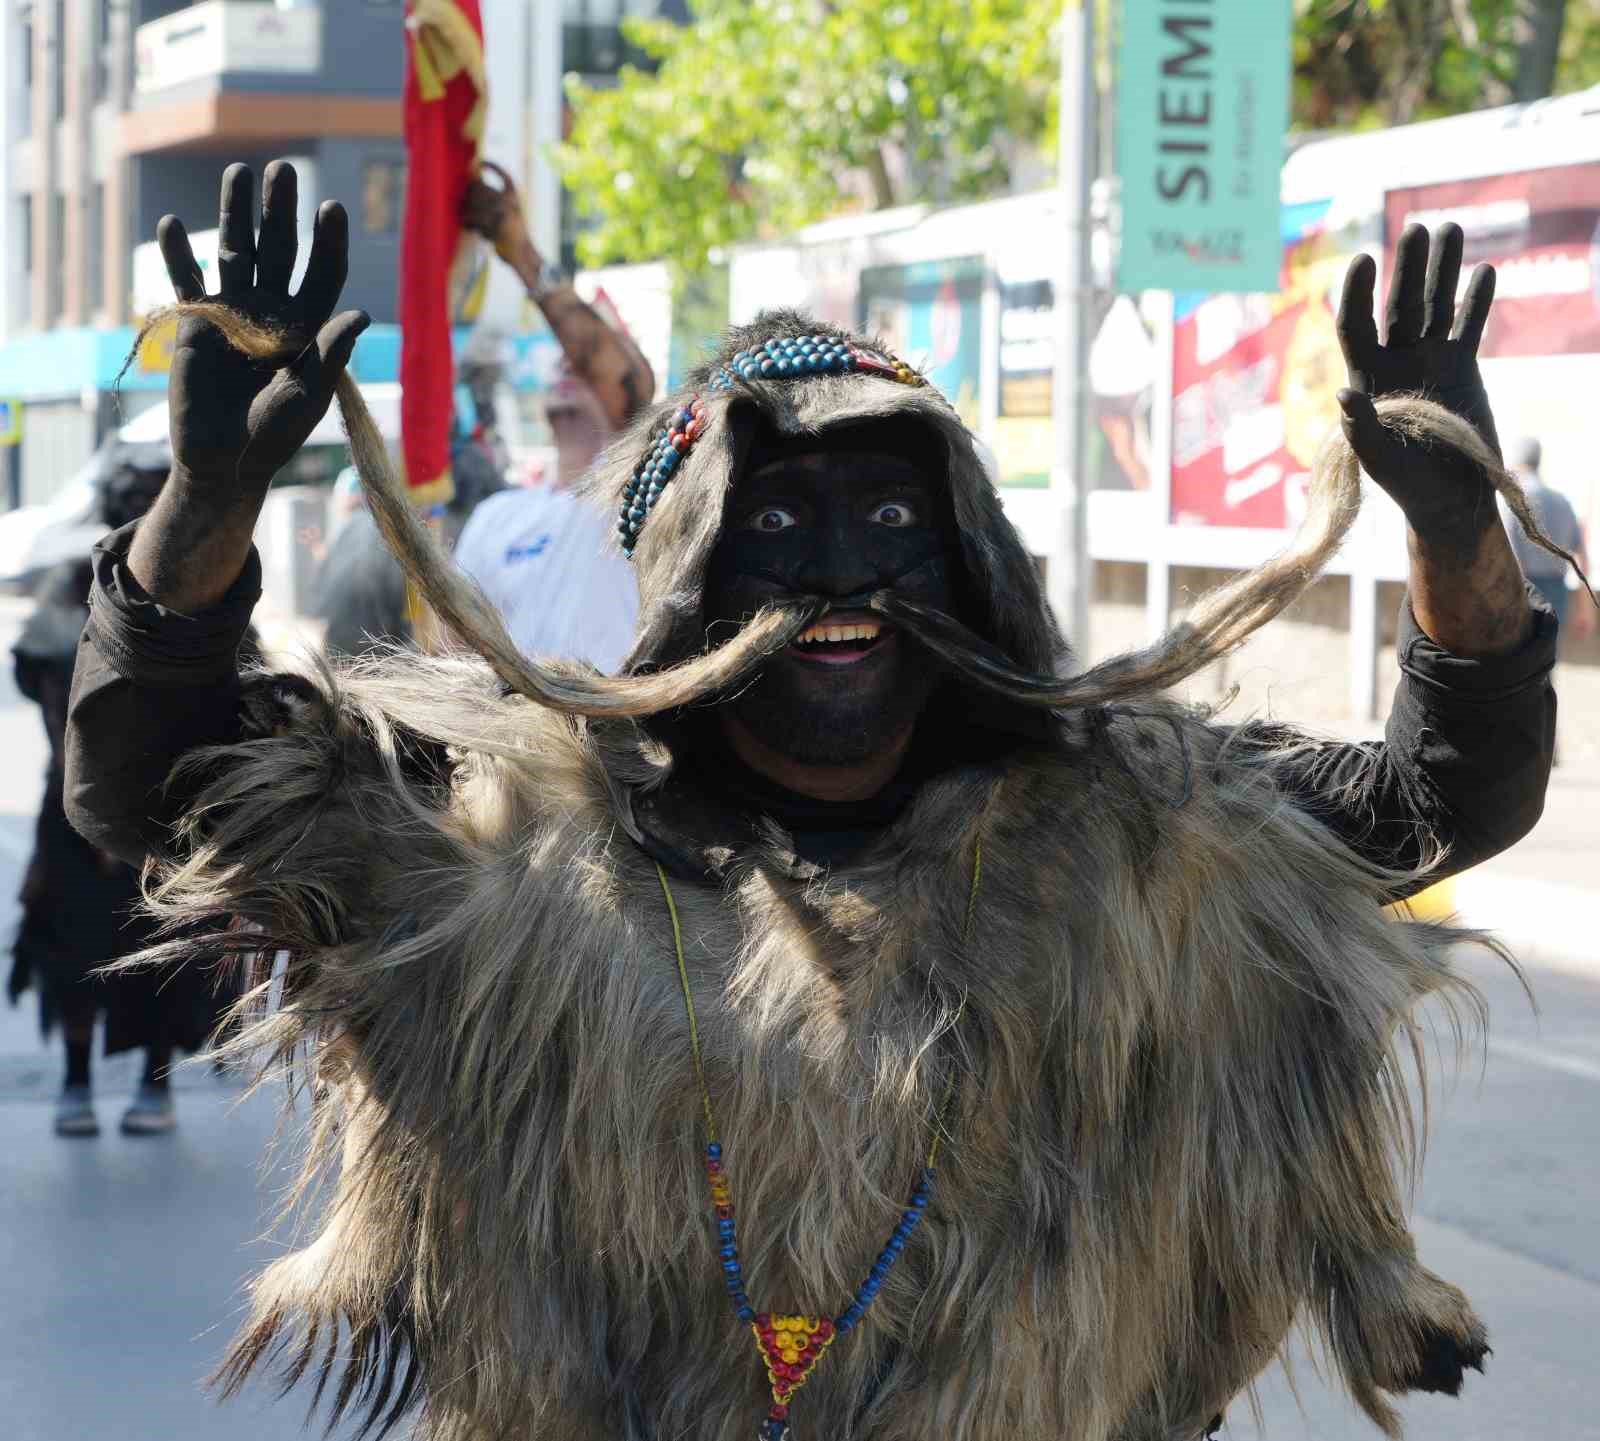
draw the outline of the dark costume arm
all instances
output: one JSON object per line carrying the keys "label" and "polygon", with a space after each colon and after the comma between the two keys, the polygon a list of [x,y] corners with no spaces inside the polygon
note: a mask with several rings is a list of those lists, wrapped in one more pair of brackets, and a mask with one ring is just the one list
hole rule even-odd
{"label": "dark costume arm", "polygon": [[1555,657],[1557,623],[1547,608],[1532,599],[1534,622],[1529,638],[1511,653],[1467,658],[1449,654],[1420,631],[1407,602],[1402,609],[1397,647],[1402,674],[1382,743],[1296,743],[1292,731],[1270,724],[1249,724],[1235,734],[1238,742],[1260,747],[1280,786],[1364,858],[1390,869],[1414,870],[1447,851],[1443,864],[1421,883],[1404,888],[1402,896],[1500,853],[1530,831],[1540,816],[1553,757],[1557,700],[1549,678]]}
{"label": "dark costume arm", "polygon": [[244,733],[243,686],[239,672],[239,654],[261,586],[260,560],[253,550],[243,572],[218,604],[191,618],[153,602],[129,573],[125,559],[137,525],[111,533],[95,550],[90,619],[80,643],[67,722],[65,808],[74,826],[92,843],[134,865],[163,846],[184,799],[164,789],[169,774],[179,758],[198,747],[237,741]]}

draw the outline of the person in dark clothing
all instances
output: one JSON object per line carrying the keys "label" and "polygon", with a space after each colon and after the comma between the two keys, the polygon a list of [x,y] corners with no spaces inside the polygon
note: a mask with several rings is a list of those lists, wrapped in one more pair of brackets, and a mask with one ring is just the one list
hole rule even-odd
{"label": "person in dark clothing", "polygon": [[[44,580],[37,603],[12,650],[18,689],[39,706],[50,747],[43,797],[20,898],[22,914],[6,991],[14,1005],[29,988],[37,990],[42,1030],[62,1029],[66,1053],[66,1079],[53,1122],[63,1136],[93,1136],[99,1129],[92,1101],[91,1051],[96,1015],[105,1015],[105,1054],[143,1048],[145,1062],[135,1097],[121,1120],[124,1133],[144,1135],[168,1131],[175,1123],[168,1074],[175,1050],[198,1051],[221,1015],[209,978],[195,967],[100,977],[96,969],[151,943],[153,923],[139,911],[139,877],[134,867],[89,843],[69,825],[63,808],[64,744],[72,670],[87,616],[93,568],[88,558],[59,565]],[[100,519],[115,529],[136,521],[153,503],[170,470],[170,448],[163,443],[131,444],[113,440],[97,458]]]}
{"label": "person in dark clothing", "polygon": [[[262,1038],[317,1054],[324,1160],[348,1137],[322,1235],[266,1274],[225,1373],[233,1384],[278,1353],[292,1375],[345,1367],[336,1408],[359,1395],[375,1428],[420,1407],[419,1436],[740,1436],[783,1441],[796,1392],[815,1434],[995,1441],[1002,1437],[1189,1438],[1208,1432],[1306,1314],[1368,1417],[1393,1430],[1387,1392],[1458,1392],[1488,1341],[1464,1294],[1419,1265],[1395,1179],[1409,1117],[1400,1050],[1414,1005],[1453,986],[1448,929],[1385,918],[1380,906],[1512,843],[1540,815],[1554,722],[1552,617],[1532,602],[1494,511],[1493,425],[1476,362],[1493,272],[1475,275],[1453,329],[1462,232],[1409,229],[1399,245],[1386,341],[1376,337],[1371,260],[1352,266],[1339,322],[1352,382],[1341,396],[1347,444],[1412,527],[1400,690],[1384,744],[1324,747],[1258,726],[1230,732],[1159,694],[1300,594],[1338,534],[1244,578],[1150,650],[1073,674],[1037,577],[953,408],[903,361],[795,311],[768,311],[734,333],[670,406],[642,417],[590,475],[640,575],[642,628],[621,675],[529,660],[422,545],[390,476],[372,498],[439,615],[485,658],[409,656],[332,677],[240,674],[234,650],[260,588],[250,537],[267,479],[323,415],[366,317],[334,313],[344,272],[344,212],[325,206],[301,291],[293,297],[294,173],[269,167],[258,241],[248,169],[223,177],[221,305],[293,335],[278,371],[235,350],[202,311],[183,316],[173,365],[175,473],[149,517],[101,545],[68,724],[68,813],[96,843],[163,866],[169,915],[196,923],[240,916],[289,955],[285,1004]],[[182,225],[170,216],[157,233],[180,300],[205,298]],[[1358,484],[1352,461],[1316,499],[1324,519]],[[1448,407],[1390,416],[1424,390]],[[695,1211],[695,1172],[705,1171],[713,1208]]]}
{"label": "person in dark clothing", "polygon": [[[325,622],[323,653],[336,658],[368,655],[394,644],[409,644],[413,638],[411,604],[403,571],[382,539],[363,501],[339,528],[319,566],[311,606],[312,614]],[[468,519],[481,501],[506,489],[505,479],[484,446],[457,427],[453,436],[451,462],[453,493],[443,512],[439,538],[452,550]]]}

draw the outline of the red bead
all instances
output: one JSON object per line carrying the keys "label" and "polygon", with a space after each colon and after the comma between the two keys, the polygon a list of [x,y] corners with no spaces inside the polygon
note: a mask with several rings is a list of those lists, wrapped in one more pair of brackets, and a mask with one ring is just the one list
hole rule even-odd
{"label": "red bead", "polygon": [[720,1175],[722,1169],[720,1161],[714,1160],[708,1160],[706,1167],[709,1174],[713,1176]]}
{"label": "red bead", "polygon": [[758,1313],[755,1319],[755,1324],[761,1331],[766,1332],[772,1330],[771,1323],[772,1319],[770,1313]]}
{"label": "red bead", "polygon": [[781,1403],[776,1403],[769,1410],[769,1419],[777,1421],[782,1421],[787,1419],[788,1415],[788,1410],[787,1406]]}
{"label": "red bead", "polygon": [[688,447],[690,442],[683,432],[676,432],[669,438],[669,442],[681,455]]}
{"label": "red bead", "polygon": [[834,1330],[833,1323],[824,1317],[820,1322],[816,1336],[821,1340],[826,1340],[832,1337]]}
{"label": "red bead", "polygon": [[729,1204],[719,1204],[714,1207],[716,1218],[725,1220],[733,1218],[733,1207]]}

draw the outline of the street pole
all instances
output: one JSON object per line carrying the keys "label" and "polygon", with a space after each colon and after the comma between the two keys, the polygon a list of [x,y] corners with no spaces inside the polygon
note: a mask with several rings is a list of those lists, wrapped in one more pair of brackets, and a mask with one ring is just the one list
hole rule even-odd
{"label": "street pole", "polygon": [[554,3],[534,4],[528,31],[529,45],[528,63],[529,133],[528,174],[522,177],[531,201],[530,227],[536,247],[552,266],[561,263],[561,185],[552,152],[561,139],[563,107],[563,6]]}
{"label": "street pole", "polygon": [[1092,296],[1090,192],[1095,168],[1094,0],[1065,0],[1061,24],[1061,48],[1058,181],[1064,227],[1060,264],[1055,278],[1055,346],[1053,413],[1056,453],[1051,479],[1052,507],[1058,517],[1056,547],[1049,559],[1046,592],[1080,664],[1089,659],[1089,595],[1092,576],[1087,547],[1088,478],[1085,472],[1085,422],[1088,398],[1088,326]]}

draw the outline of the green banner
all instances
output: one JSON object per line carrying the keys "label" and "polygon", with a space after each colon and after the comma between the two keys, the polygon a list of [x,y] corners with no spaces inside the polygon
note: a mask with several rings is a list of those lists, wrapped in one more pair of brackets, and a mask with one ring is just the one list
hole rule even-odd
{"label": "green banner", "polygon": [[1129,293],[1145,290],[1262,292],[1277,290],[1282,253],[1279,226],[1280,177],[1289,109],[1291,0],[1124,0],[1118,67],[1118,156],[1122,217],[1118,289]]}

